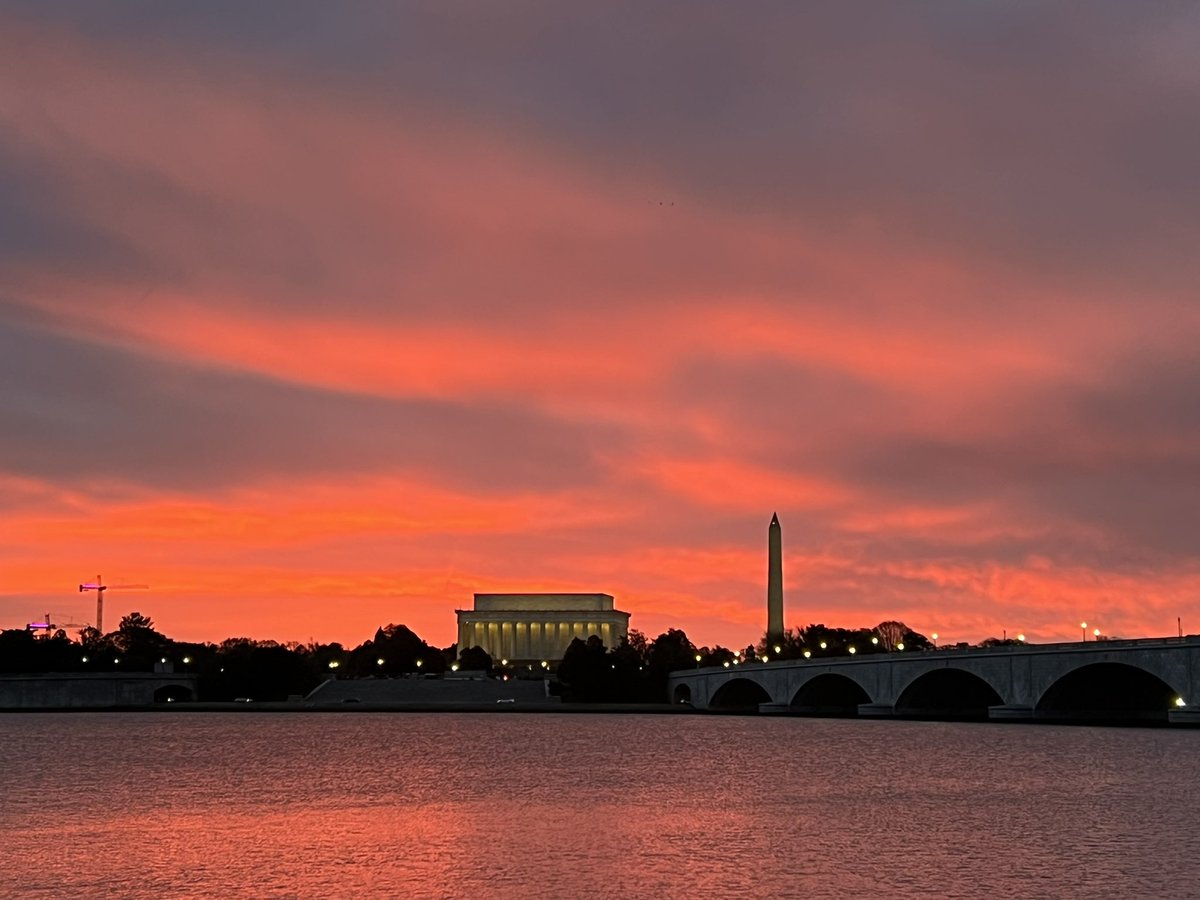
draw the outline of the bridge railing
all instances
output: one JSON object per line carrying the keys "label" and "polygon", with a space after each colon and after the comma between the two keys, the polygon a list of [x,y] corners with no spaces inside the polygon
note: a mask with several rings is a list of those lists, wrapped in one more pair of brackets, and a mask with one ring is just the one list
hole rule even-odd
{"label": "bridge railing", "polygon": [[[926,658],[932,655],[947,656],[986,654],[1049,653],[1084,649],[1089,650],[1142,648],[1195,645],[1200,643],[1200,635],[1190,635],[1137,638],[1101,638],[1097,640],[1044,643],[1026,642],[985,647],[974,645],[955,645],[934,647],[921,650],[881,651],[852,655],[846,653],[800,658],[762,660],[757,658],[742,661],[735,666],[711,666],[702,668],[730,672],[748,667],[792,665],[819,665],[834,662],[864,662],[913,658]],[[676,670],[680,675],[703,670],[699,666],[695,669]]]}

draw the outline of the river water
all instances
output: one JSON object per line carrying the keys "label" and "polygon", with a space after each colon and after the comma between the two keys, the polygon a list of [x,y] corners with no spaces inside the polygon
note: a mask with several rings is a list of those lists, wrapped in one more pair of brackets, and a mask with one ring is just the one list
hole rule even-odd
{"label": "river water", "polygon": [[432,714],[345,712],[334,714],[209,713],[0,715],[0,897],[125,896],[574,898],[819,897],[1197,897],[1200,889],[1200,731],[676,715]]}

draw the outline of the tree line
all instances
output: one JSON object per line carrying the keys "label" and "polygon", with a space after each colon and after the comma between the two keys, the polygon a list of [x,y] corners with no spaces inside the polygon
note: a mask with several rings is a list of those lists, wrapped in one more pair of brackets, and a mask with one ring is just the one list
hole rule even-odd
{"label": "tree line", "polygon": [[36,637],[29,628],[0,631],[0,673],[82,673],[149,672],[160,666],[199,676],[198,699],[218,701],[246,697],[262,700],[283,700],[296,695],[305,695],[328,677],[385,677],[421,672],[443,673],[454,661],[457,647],[438,648],[428,644],[405,626],[392,624],[379,628],[371,639],[349,650],[339,643],[302,643],[232,637],[217,643],[176,641],[158,631],[150,618],[136,611],[122,618],[117,630],[103,635],[93,627],[83,628],[73,640],[61,629],[48,637]]}
{"label": "tree line", "polygon": [[[378,628],[372,638],[349,650],[339,643],[285,643],[234,636],[217,643],[178,642],[157,631],[151,618],[135,612],[123,617],[117,630],[104,635],[92,627],[83,628],[75,640],[61,630],[48,637],[36,637],[29,628],[0,631],[0,673],[155,671],[156,665],[199,676],[198,699],[222,701],[243,697],[275,701],[306,694],[327,678],[394,677],[421,674],[439,675],[451,670],[479,670],[498,678],[553,678],[554,689],[567,700],[578,702],[662,702],[666,695],[667,676],[670,671],[707,666],[736,666],[767,660],[926,650],[933,646],[928,638],[893,620],[869,629],[850,629],[811,624],[739,650],[719,646],[695,646],[682,629],[670,629],[651,640],[634,628],[618,647],[607,648],[598,636],[573,640],[560,660],[546,667],[498,665],[482,648],[434,647],[403,625],[391,624]],[[990,638],[984,645],[1002,642]]]}

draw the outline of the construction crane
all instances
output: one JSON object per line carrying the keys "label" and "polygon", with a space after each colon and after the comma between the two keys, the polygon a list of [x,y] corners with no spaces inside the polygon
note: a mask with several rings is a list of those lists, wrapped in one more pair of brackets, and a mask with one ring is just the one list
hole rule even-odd
{"label": "construction crane", "polygon": [[71,619],[71,615],[51,613],[46,613],[42,621],[28,623],[27,629],[34,632],[42,631],[42,637],[49,638],[56,630],[68,628],[81,628],[88,627],[89,623],[69,621],[61,621],[65,619]]}
{"label": "construction crane", "polygon": [[142,584],[126,584],[104,585],[101,575],[97,575],[94,582],[79,584],[79,592],[93,590],[97,592],[96,628],[103,635],[103,607],[104,591],[111,589],[148,589],[150,585]]}

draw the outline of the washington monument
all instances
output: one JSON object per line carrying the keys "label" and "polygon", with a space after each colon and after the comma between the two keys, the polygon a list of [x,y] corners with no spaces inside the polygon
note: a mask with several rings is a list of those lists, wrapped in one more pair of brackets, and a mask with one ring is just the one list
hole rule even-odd
{"label": "washington monument", "polygon": [[767,584],[767,645],[775,643],[784,637],[783,609],[783,587],[781,537],[781,529],[777,514],[773,514],[769,529],[768,577]]}

